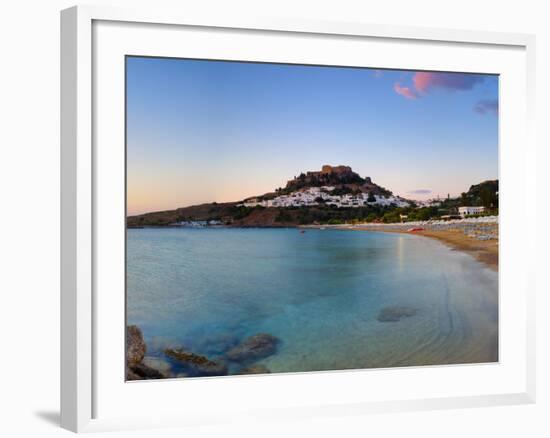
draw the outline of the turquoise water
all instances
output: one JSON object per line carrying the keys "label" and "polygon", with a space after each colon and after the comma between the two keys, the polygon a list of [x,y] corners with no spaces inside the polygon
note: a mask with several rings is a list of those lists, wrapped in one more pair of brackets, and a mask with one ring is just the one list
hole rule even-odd
{"label": "turquoise water", "polygon": [[[207,229],[165,228],[161,229],[129,229],[127,247],[127,322],[142,329],[148,348],[148,355],[161,356],[163,348],[182,346],[186,349],[216,359],[242,339],[258,333],[269,333],[281,339],[277,353],[259,361],[273,372],[286,372],[498,361],[498,275],[466,254],[452,250],[437,241],[420,236],[402,234],[329,230],[308,230],[303,234],[295,229]],[[377,321],[380,310],[388,306],[407,306],[417,309],[416,315],[393,322]]]}

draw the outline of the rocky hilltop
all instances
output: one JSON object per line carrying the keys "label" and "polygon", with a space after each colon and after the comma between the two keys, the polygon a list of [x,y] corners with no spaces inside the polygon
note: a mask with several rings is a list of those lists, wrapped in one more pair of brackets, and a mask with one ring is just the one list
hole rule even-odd
{"label": "rocky hilltop", "polygon": [[281,191],[286,193],[310,187],[334,186],[338,188],[346,187],[354,191],[360,191],[364,193],[371,193],[375,195],[386,196],[391,196],[392,192],[373,183],[370,177],[362,177],[352,170],[351,166],[338,165],[340,166],[323,165],[321,171],[309,171],[306,173],[302,173],[298,176],[287,182],[286,187]]}

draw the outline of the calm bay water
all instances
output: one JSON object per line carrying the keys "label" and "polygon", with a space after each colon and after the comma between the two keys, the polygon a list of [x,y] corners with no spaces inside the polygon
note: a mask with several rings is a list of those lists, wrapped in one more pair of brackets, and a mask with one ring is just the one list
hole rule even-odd
{"label": "calm bay water", "polygon": [[[386,233],[327,230],[309,230],[302,235],[297,229],[206,229],[167,228],[163,229],[129,229],[127,247],[127,324],[136,324],[142,329],[150,355],[161,355],[163,348],[183,346],[187,350],[217,358],[242,339],[258,333],[270,333],[281,340],[277,353],[258,362],[274,372],[286,372],[436,364],[490,362],[498,360],[498,275],[466,254],[451,250],[437,241],[420,236]],[[416,315],[393,322],[377,321],[380,310],[389,306],[405,306],[417,309]]]}

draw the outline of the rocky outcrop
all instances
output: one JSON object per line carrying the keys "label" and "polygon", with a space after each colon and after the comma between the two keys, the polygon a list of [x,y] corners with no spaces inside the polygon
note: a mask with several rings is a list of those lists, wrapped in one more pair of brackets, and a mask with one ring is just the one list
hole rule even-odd
{"label": "rocky outcrop", "polygon": [[167,377],[167,376],[144,362],[145,354],[147,350],[143,337],[143,335],[140,328],[134,325],[127,326],[126,335],[126,380],[160,379]]}
{"label": "rocky outcrop", "polygon": [[139,327],[133,325],[127,326],[126,335],[126,360],[128,365],[134,365],[141,362],[145,356],[146,350],[146,345],[144,341],[142,333]]}
{"label": "rocky outcrop", "polygon": [[276,352],[279,339],[272,335],[265,333],[262,333],[249,337],[226,353],[227,359],[234,362],[244,362],[264,358],[273,354]]}
{"label": "rocky outcrop", "polygon": [[180,348],[180,349],[167,348],[163,351],[167,356],[192,369],[199,375],[204,376],[214,376],[227,375],[228,371],[227,367],[224,363],[211,360],[205,356],[186,351]]}
{"label": "rocky outcrop", "polygon": [[377,317],[378,321],[383,322],[395,322],[399,321],[403,317],[410,317],[416,315],[417,309],[411,307],[401,306],[391,306],[382,309]]}

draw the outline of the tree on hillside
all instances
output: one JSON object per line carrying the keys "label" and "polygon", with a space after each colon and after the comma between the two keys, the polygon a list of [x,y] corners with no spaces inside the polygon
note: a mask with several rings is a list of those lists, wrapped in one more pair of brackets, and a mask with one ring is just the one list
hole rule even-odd
{"label": "tree on hillside", "polygon": [[481,203],[484,207],[489,208],[493,208],[498,206],[498,197],[496,193],[496,192],[489,187],[485,186],[481,188],[479,196],[481,201]]}
{"label": "tree on hillside", "polygon": [[400,219],[400,215],[397,211],[393,210],[394,211],[389,211],[384,214],[382,220],[386,223],[391,223],[400,222],[401,218]]}
{"label": "tree on hillside", "polygon": [[372,212],[367,215],[366,220],[368,222],[372,222],[378,219],[379,219],[379,215],[373,212]]}

